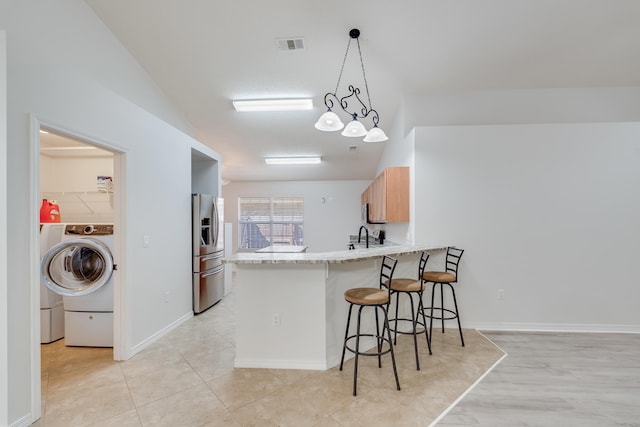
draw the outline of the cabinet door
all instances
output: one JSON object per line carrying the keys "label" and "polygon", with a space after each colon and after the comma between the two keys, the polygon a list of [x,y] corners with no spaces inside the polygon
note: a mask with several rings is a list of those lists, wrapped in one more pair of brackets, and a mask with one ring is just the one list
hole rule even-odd
{"label": "cabinet door", "polygon": [[368,187],[361,195],[361,204],[369,203],[369,221],[373,223],[396,222],[409,222],[409,167],[389,167],[376,177]]}
{"label": "cabinet door", "polygon": [[371,186],[372,185],[368,186],[362,194],[361,197],[361,205],[363,205],[367,203],[370,203],[371,198],[370,195],[371,190]]}
{"label": "cabinet door", "polygon": [[386,221],[386,170],[375,178],[371,186],[370,203],[370,218],[372,222],[382,222]]}
{"label": "cabinet door", "polygon": [[388,222],[409,222],[409,167],[394,167],[385,169],[386,188],[385,189],[385,220]]}

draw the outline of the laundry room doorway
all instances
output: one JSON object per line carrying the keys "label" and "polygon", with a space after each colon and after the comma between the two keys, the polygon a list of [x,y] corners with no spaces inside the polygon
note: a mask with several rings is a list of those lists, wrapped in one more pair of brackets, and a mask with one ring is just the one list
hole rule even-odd
{"label": "laundry room doorway", "polygon": [[65,128],[32,118],[32,200],[34,212],[39,210],[39,221],[34,221],[33,232],[36,244],[32,251],[35,257],[31,283],[33,299],[32,337],[34,341],[32,359],[33,408],[41,408],[46,395],[48,371],[57,368],[48,356],[56,351],[64,351],[66,356],[70,355],[76,366],[90,365],[96,353],[114,360],[121,360],[124,352],[121,326],[121,284],[118,266],[122,252],[120,234],[122,228],[121,213],[125,187],[123,170],[126,153],[114,145],[104,143]]}

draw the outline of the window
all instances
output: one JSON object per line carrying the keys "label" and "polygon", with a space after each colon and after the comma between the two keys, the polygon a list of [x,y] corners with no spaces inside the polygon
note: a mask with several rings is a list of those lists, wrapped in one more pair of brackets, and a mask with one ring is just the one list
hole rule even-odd
{"label": "window", "polygon": [[239,197],[239,217],[238,221],[239,229],[239,249],[257,249],[272,245],[276,246],[291,245],[298,246],[303,245],[304,202],[302,197]]}

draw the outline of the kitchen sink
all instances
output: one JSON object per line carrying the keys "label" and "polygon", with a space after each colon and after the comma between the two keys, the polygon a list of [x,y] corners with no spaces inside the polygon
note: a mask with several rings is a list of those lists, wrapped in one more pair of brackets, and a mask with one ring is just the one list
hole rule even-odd
{"label": "kitchen sink", "polygon": [[[347,245],[349,250],[360,249],[366,249],[367,247],[366,243],[358,243],[357,240],[355,242],[351,242]],[[386,245],[384,245],[379,243],[369,242],[369,244],[368,248],[381,247]]]}
{"label": "kitchen sink", "polygon": [[[349,235],[349,240],[348,249],[352,250],[357,249],[362,249],[367,248],[366,239],[364,235],[361,236],[360,242],[358,242],[358,235]],[[368,242],[368,248],[380,247],[387,246],[391,243],[383,240],[384,243],[380,243],[378,236],[380,235],[384,236],[383,232],[373,231],[369,237]]]}

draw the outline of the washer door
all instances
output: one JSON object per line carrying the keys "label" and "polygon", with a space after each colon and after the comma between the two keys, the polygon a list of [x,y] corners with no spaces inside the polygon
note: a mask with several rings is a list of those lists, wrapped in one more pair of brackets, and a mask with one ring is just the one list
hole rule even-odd
{"label": "washer door", "polygon": [[93,238],[82,238],[80,239],[66,241],[52,247],[44,256],[41,263],[41,278],[46,287],[55,292],[64,296],[82,296],[96,291],[108,282],[112,275],[114,267],[112,254],[106,244]]}

